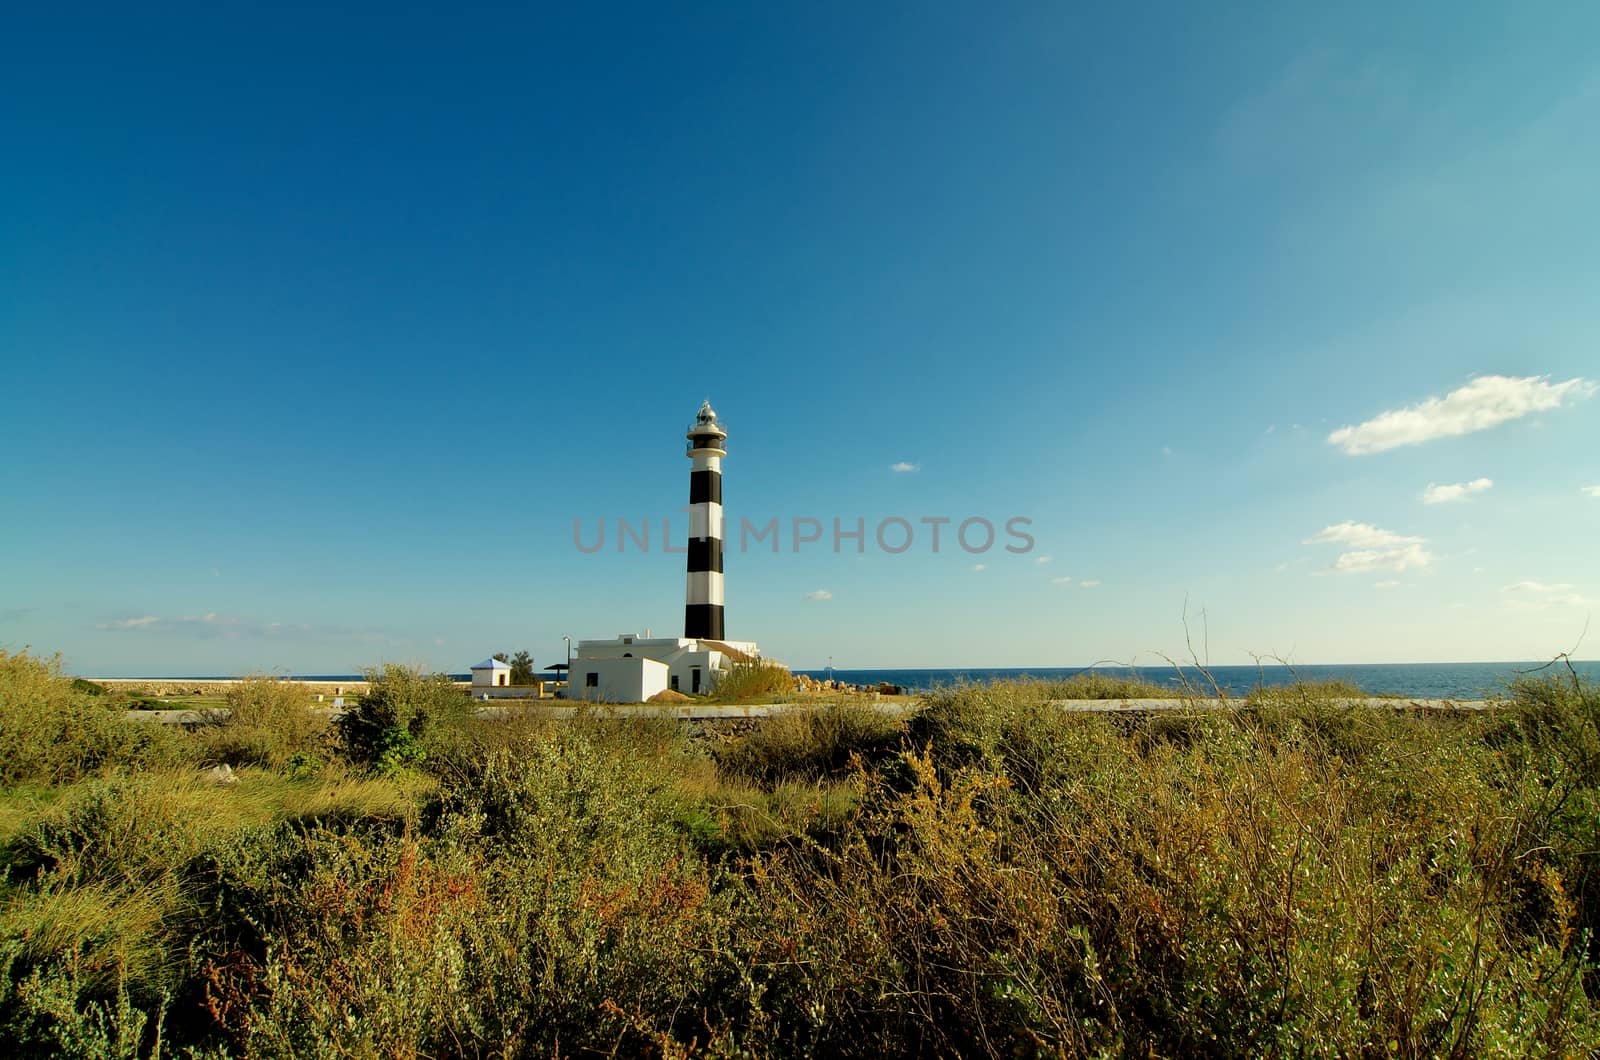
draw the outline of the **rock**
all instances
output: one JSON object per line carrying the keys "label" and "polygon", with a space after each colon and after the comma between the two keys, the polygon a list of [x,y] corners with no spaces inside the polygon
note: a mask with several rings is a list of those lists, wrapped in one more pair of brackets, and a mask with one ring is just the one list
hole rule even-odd
{"label": "rock", "polygon": [[209,770],[206,775],[209,780],[216,785],[223,787],[237,785],[238,779],[228,764],[224,763]]}

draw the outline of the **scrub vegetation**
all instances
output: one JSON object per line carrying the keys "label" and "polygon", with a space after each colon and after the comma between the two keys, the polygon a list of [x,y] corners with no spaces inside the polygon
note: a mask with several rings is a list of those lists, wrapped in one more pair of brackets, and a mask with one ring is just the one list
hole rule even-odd
{"label": "scrub vegetation", "polygon": [[1260,1056],[1594,1055],[1600,1040],[1600,695],[1570,675],[1514,685],[1490,711],[1450,713],[1357,707],[1341,687],[1303,686],[1206,712],[1065,714],[1059,686],[1038,681],[941,690],[899,718],[847,700],[765,721],[701,725],[582,712],[575,720],[472,720],[466,695],[404,669],[386,668],[336,728],[318,722],[303,691],[283,681],[240,685],[227,720],[186,732],[122,720],[120,708],[33,655],[0,653],[0,1039],[14,1056]]}

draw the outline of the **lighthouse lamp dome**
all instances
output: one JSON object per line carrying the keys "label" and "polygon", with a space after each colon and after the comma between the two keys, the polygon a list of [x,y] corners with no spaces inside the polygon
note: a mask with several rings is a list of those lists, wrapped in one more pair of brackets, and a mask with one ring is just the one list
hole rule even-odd
{"label": "lighthouse lamp dome", "polygon": [[698,450],[726,451],[726,442],[727,432],[707,399],[700,408],[696,416],[695,422],[691,424],[686,433],[688,439],[687,452],[691,454]]}

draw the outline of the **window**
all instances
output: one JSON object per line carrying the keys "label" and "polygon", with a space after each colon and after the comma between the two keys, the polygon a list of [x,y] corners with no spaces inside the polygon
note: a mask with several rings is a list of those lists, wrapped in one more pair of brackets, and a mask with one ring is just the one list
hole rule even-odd
{"label": "window", "polygon": [[598,688],[598,672],[586,672],[585,677],[585,686],[591,688]]}

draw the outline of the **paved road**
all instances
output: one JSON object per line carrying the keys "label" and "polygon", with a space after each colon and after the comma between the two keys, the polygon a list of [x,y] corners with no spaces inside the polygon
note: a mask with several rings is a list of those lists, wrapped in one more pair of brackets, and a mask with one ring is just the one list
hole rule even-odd
{"label": "paved road", "polygon": [[[478,718],[493,719],[527,714],[557,719],[571,718],[580,711],[599,712],[618,717],[671,717],[681,720],[707,720],[769,717],[796,710],[817,709],[821,703],[787,703],[746,705],[697,703],[666,705],[645,704],[604,706],[571,704],[561,701],[546,701],[526,706],[485,706],[476,711]],[[1242,705],[1242,701],[1163,699],[1137,699],[1129,700],[1055,700],[1052,704],[1068,712],[1094,714],[1159,713],[1193,709],[1212,710]],[[1485,709],[1486,701],[1474,700],[1369,698],[1349,702],[1377,709],[1412,709],[1454,711]],[[226,715],[225,711],[172,710],[168,711],[129,710],[129,720],[170,725],[195,725]],[[908,713],[916,708],[909,703],[872,704],[874,709],[887,714]],[[333,719],[344,711],[336,708],[313,708],[313,712]]]}

